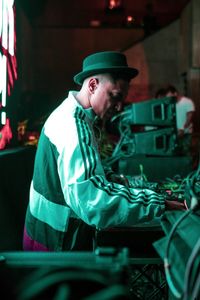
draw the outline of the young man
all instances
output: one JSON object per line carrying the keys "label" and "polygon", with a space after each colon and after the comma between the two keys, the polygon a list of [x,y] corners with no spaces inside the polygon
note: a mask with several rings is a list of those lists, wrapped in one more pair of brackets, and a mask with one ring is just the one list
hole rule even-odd
{"label": "young man", "polygon": [[163,196],[147,189],[134,189],[120,183],[110,182],[107,178],[101,162],[97,141],[94,132],[94,121],[96,117],[104,118],[109,117],[112,109],[118,109],[128,93],[129,81],[138,74],[137,70],[128,66],[125,56],[119,52],[106,51],[93,54],[84,59],[82,71],[74,77],[76,83],[82,85],[80,92],[70,91],[68,97],[63,102],[49,117],[45,123],[41,133],[35,160],[34,172],[30,190],[30,199],[26,216],[24,235],[24,250],[43,251],[84,250],[92,250],[96,228],[107,228],[115,226],[129,226],[151,220],[162,215],[166,208],[183,209],[183,205],[177,202],[165,201]]}
{"label": "young man", "polygon": [[176,121],[178,138],[180,150],[183,154],[190,154],[191,150],[192,137],[193,127],[193,116],[195,111],[195,107],[193,102],[191,99],[181,95],[178,91],[174,86],[171,85],[166,88],[166,96],[173,97],[177,98],[176,99]]}

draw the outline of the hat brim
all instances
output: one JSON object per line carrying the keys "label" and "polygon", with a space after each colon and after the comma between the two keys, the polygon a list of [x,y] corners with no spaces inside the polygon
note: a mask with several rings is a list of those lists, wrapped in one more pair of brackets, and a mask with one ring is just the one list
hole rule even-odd
{"label": "hat brim", "polygon": [[84,71],[79,73],[75,75],[73,79],[76,84],[82,85],[83,81],[87,78],[93,75],[101,74],[106,73],[118,73],[121,75],[125,75],[130,79],[132,79],[137,76],[139,72],[137,69],[128,67],[121,67],[117,66],[119,67],[106,68],[102,68],[93,70]]}

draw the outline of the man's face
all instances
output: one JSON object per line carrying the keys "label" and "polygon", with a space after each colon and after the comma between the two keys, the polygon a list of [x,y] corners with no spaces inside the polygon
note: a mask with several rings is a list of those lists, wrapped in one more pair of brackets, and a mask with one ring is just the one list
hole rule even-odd
{"label": "man's face", "polygon": [[104,118],[108,119],[112,117],[116,112],[121,110],[123,101],[124,101],[127,96],[129,87],[129,82],[122,79],[117,80],[114,82],[111,78],[107,77],[102,80],[98,80],[98,83],[95,90],[93,97],[91,97],[91,101],[90,102],[92,107],[95,112],[100,118]]}
{"label": "man's face", "polygon": [[166,97],[175,97],[177,100],[177,96],[178,96],[176,92],[172,93],[174,92],[169,91],[168,93],[167,91]]}

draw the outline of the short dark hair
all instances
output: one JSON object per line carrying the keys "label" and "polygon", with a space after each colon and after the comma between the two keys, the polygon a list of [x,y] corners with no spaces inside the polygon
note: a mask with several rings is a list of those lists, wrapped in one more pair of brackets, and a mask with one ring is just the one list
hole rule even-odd
{"label": "short dark hair", "polygon": [[175,88],[176,87],[172,85],[168,85],[166,89],[166,93],[170,92],[173,93],[173,94],[178,92],[179,91]]}
{"label": "short dark hair", "polygon": [[156,99],[157,98],[161,97],[165,97],[166,95],[166,89],[165,88],[161,88],[157,90],[155,94]]}

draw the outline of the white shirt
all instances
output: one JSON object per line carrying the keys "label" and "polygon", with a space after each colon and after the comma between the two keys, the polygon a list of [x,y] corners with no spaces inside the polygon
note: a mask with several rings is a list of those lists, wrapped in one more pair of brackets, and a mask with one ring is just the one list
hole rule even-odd
{"label": "white shirt", "polygon": [[184,96],[182,96],[180,100],[176,103],[176,122],[178,131],[180,129],[184,130],[185,133],[192,133],[193,131],[193,124],[191,123],[188,128],[184,128],[185,123],[187,119],[187,113],[189,112],[193,112],[195,111],[195,107],[193,101],[190,99]]}

